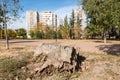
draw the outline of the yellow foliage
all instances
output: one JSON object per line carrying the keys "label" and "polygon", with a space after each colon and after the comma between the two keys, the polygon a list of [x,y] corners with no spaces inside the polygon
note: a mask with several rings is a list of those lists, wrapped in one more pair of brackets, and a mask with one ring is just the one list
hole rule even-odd
{"label": "yellow foliage", "polygon": [[74,35],[75,39],[81,38],[80,37],[80,27],[76,24],[74,27]]}
{"label": "yellow foliage", "polygon": [[33,31],[39,31],[42,32],[40,31],[45,32],[49,29],[48,25],[44,24],[39,22],[40,23],[35,24],[34,28],[33,26]]}

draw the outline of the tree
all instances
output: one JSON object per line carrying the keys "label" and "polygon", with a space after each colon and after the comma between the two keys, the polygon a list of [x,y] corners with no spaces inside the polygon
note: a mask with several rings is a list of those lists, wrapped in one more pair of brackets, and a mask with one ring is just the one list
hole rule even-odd
{"label": "tree", "polygon": [[46,31],[45,36],[46,39],[53,39],[54,37],[55,30],[54,32],[53,29],[50,29]]}
{"label": "tree", "polygon": [[102,36],[102,32],[101,34],[102,31],[100,27],[92,24],[89,25],[89,26],[84,29],[86,29],[85,32],[87,32],[87,37],[92,38],[93,39],[97,37]]}
{"label": "tree", "polygon": [[79,15],[77,16],[77,20],[75,24],[74,25],[74,38],[79,39],[81,35],[81,30],[82,32],[81,28],[80,24],[81,26],[81,21]]}
{"label": "tree", "polygon": [[67,38],[71,37],[69,36],[70,32],[69,23],[68,25],[68,20],[67,16],[65,16],[64,21],[64,26],[62,26],[62,34],[63,38],[69,39]]}
{"label": "tree", "polygon": [[[33,28],[34,31],[38,31],[43,32],[41,31],[45,32],[49,29],[48,25],[42,24],[44,23],[38,22],[40,23],[35,24]],[[53,27],[51,26],[50,26],[51,28]]]}
{"label": "tree", "polygon": [[30,30],[29,33],[30,37],[33,38],[34,38],[35,34],[33,30]]}
{"label": "tree", "polygon": [[34,34],[35,32],[35,38],[40,39],[44,38],[43,37],[43,33],[39,31],[35,31]]}
{"label": "tree", "polygon": [[35,30],[39,31],[43,31],[43,25],[44,27],[43,23],[42,23],[38,22],[40,23],[35,24],[33,28],[34,28],[34,32]]}
{"label": "tree", "polygon": [[15,31],[11,29],[9,29],[7,30],[8,34],[8,38],[11,39],[15,39],[17,35]]}
{"label": "tree", "polygon": [[57,33],[57,37],[58,39],[62,39],[62,34],[61,30],[58,30]]}
{"label": "tree", "polygon": [[89,35],[88,34],[88,27],[87,27],[83,30],[82,37],[83,39],[87,39]]}
{"label": "tree", "polygon": [[2,22],[5,29],[6,39],[6,48],[9,49],[8,35],[7,28],[7,22],[13,19],[15,19],[15,17],[17,17],[18,12],[21,8],[19,4],[19,0],[1,0],[1,6],[3,7],[0,7],[1,9],[0,10],[2,10],[2,16],[1,14],[2,18],[1,22]]}
{"label": "tree", "polygon": [[108,31],[113,27],[114,27],[118,26],[120,29],[120,19],[119,21],[120,14],[119,16],[120,12],[120,5],[119,7],[120,3],[119,0],[82,0],[83,9],[86,11],[87,16],[89,20],[89,25],[92,25],[90,24],[97,26],[98,28],[98,25],[101,29],[104,36],[104,43],[106,43],[107,35],[108,35]]}
{"label": "tree", "polygon": [[24,38],[26,38],[26,33],[27,33],[25,29],[23,28],[19,28],[17,31],[17,36]]}
{"label": "tree", "polygon": [[74,27],[74,37],[75,39],[79,39],[80,37],[80,27],[76,24]]}
{"label": "tree", "polygon": [[74,15],[74,10],[72,10],[72,12],[70,20],[70,38],[74,38],[74,20],[75,22]]}

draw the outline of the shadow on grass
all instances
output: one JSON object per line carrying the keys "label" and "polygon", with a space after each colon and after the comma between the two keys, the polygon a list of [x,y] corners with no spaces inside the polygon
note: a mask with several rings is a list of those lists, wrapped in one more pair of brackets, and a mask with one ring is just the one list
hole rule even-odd
{"label": "shadow on grass", "polygon": [[[96,40],[92,42],[99,43],[104,43],[104,41],[102,40]],[[112,41],[107,41],[107,43],[112,43]]]}
{"label": "shadow on grass", "polygon": [[28,43],[35,42],[39,42],[37,41],[32,41],[28,40],[30,41],[25,40],[27,41],[23,40],[18,40],[16,41],[10,41],[9,43],[13,44],[16,43]]}
{"label": "shadow on grass", "polygon": [[103,43],[103,41],[101,40],[96,40],[92,42],[99,43]]}
{"label": "shadow on grass", "polygon": [[98,49],[108,54],[115,55],[119,55],[120,57],[120,44],[114,44],[112,45],[102,45],[96,46]]}
{"label": "shadow on grass", "polygon": [[19,50],[23,50],[25,48],[23,47],[15,47],[11,49]]}

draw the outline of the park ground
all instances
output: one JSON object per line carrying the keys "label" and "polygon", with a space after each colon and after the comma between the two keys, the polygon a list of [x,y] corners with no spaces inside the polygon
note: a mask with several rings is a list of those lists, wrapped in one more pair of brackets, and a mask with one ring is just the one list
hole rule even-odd
{"label": "park ground", "polygon": [[[20,48],[20,51],[23,47],[23,49],[29,47],[30,49],[28,50],[33,50],[30,48],[34,48],[33,49],[37,47],[39,44],[44,43],[54,43],[64,45],[70,46],[74,46],[75,48],[79,48],[80,51],[83,52],[95,53],[106,54],[119,55],[120,53],[120,41],[116,41],[108,40],[108,41],[107,43],[103,43],[103,41],[101,40],[57,40],[57,43],[56,40],[9,40],[9,42],[10,50],[5,50],[5,44],[5,40],[0,40],[0,53],[2,53],[4,52],[5,53],[5,51],[7,52],[14,49],[18,49],[19,50]],[[3,55],[5,55],[3,54],[1,54]]]}
{"label": "park ground", "polygon": [[[84,68],[82,68],[83,70],[79,72],[72,75],[67,74],[69,75],[66,76],[65,74],[62,74],[64,77],[64,79],[63,78],[63,77],[59,80],[67,80],[65,78],[69,78],[68,80],[116,80],[120,80],[120,46],[120,41],[116,41],[108,40],[108,42],[104,44],[102,40],[57,40],[57,43],[56,40],[10,40],[9,43],[10,49],[8,50],[6,50],[5,45],[5,40],[0,40],[0,59],[9,58],[17,58],[17,59],[21,56],[29,55],[33,55],[36,48],[36,47],[42,43],[54,43],[64,45],[70,46],[74,46],[75,48],[79,50],[79,54],[85,57],[86,57],[83,67],[85,66],[85,70]],[[56,75],[55,74],[51,77],[48,77],[42,80],[58,80],[54,78],[58,78],[58,75],[62,75],[60,74]],[[53,77],[54,79],[52,79]],[[1,73],[0,75],[1,76]]]}

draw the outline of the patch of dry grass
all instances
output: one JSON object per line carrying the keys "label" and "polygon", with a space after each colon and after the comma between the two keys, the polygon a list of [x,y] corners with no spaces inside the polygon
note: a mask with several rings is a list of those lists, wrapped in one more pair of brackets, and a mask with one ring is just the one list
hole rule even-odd
{"label": "patch of dry grass", "polygon": [[15,44],[16,45],[10,45],[10,49],[8,51],[5,47],[5,44],[4,43],[0,45],[1,46],[0,51],[0,58],[11,57],[15,57],[23,55],[33,54],[33,52],[35,48],[34,46],[23,45],[19,45]]}
{"label": "patch of dry grass", "polygon": [[25,80],[29,75],[30,77],[29,73],[25,67],[29,62],[29,58],[30,60],[31,58],[30,54],[29,56],[24,56],[21,58],[8,58],[0,59],[0,80]]}

